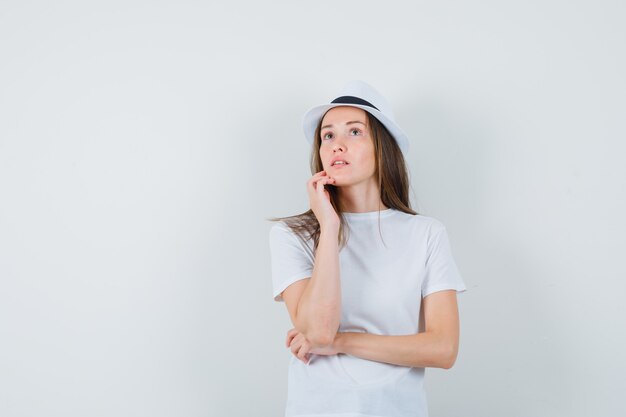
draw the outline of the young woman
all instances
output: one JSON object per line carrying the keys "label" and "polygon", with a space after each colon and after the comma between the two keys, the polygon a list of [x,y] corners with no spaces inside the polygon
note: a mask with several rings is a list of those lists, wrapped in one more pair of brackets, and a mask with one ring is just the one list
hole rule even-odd
{"label": "young woman", "polygon": [[275,219],[269,235],[274,301],[285,301],[294,328],[287,332],[286,345],[293,354],[289,367],[286,417],[340,416],[345,417],[427,417],[428,410],[423,381],[426,366],[450,369],[456,360],[460,333],[456,294],[467,290],[453,258],[445,226],[436,219],[412,211],[409,199],[409,178],[404,160],[409,144],[407,137],[395,122],[389,103],[367,83],[356,81],[348,83],[332,103],[314,107],[304,115],[305,137],[312,146],[312,176],[306,184],[311,209],[299,215]]}

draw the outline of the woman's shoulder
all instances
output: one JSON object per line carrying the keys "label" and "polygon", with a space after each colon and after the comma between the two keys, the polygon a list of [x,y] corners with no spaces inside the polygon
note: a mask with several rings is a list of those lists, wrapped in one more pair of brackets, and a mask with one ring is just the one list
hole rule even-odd
{"label": "woman's shoulder", "polygon": [[406,213],[398,210],[399,217],[403,219],[417,225],[430,229],[434,229],[438,230],[446,227],[444,225],[438,218],[420,213],[416,214]]}
{"label": "woman's shoulder", "polygon": [[290,240],[292,241],[297,240],[310,245],[312,239],[308,231],[302,230],[296,230],[285,221],[283,220],[279,220],[274,222],[271,226],[269,230],[270,239],[285,240]]}
{"label": "woman's shoulder", "polygon": [[274,221],[270,228],[270,232],[277,230],[290,230],[289,228],[284,220],[276,220],[278,221]]}
{"label": "woman's shoulder", "polygon": [[270,236],[275,237],[281,237],[294,236],[296,235],[293,229],[283,220],[273,222],[275,223],[271,225],[269,232]]}

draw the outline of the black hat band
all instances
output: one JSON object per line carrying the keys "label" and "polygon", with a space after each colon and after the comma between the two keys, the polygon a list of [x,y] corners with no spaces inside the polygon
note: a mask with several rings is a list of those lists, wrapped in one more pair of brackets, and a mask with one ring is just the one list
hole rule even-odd
{"label": "black hat band", "polygon": [[367,101],[355,96],[340,96],[332,101],[331,103],[337,103],[354,104],[365,105],[373,108],[380,111],[379,109]]}

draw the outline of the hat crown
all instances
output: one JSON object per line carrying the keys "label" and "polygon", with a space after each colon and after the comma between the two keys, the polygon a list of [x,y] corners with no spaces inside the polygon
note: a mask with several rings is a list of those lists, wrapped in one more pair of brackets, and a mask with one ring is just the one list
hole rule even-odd
{"label": "hat crown", "polygon": [[377,108],[380,112],[384,114],[390,119],[395,121],[395,118],[389,102],[375,89],[370,85],[363,81],[359,80],[353,80],[344,85],[338,97],[345,96],[353,96],[367,101]]}

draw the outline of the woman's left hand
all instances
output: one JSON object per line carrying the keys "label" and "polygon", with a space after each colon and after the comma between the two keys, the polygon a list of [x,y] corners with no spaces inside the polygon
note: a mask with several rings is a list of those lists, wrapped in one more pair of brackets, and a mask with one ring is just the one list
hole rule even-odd
{"label": "woman's left hand", "polygon": [[309,362],[310,354],[327,355],[334,355],[339,353],[335,342],[337,339],[337,335],[334,341],[329,345],[321,347],[313,347],[310,342],[306,339],[304,335],[295,328],[291,328],[287,333],[286,345],[291,348],[292,353],[306,364]]}

